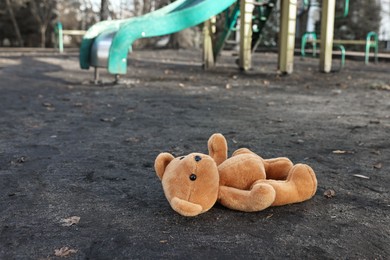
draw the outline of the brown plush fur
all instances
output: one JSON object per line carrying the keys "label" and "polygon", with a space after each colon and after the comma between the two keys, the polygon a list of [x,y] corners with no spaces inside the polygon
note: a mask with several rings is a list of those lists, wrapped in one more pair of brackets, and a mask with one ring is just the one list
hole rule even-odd
{"label": "brown plush fur", "polygon": [[228,208],[248,212],[259,211],[271,206],[278,206],[305,201],[309,199],[315,194],[317,187],[317,180],[314,172],[308,165],[302,164],[295,165],[287,158],[264,159],[245,148],[235,151],[231,157],[227,159],[227,142],[222,134],[213,134],[208,141],[209,155],[195,153],[176,158],[168,153],[160,153],[155,161],[155,169],[158,176],[161,180],[165,195],[171,206],[175,211],[184,216],[195,216],[209,210],[217,201]]}

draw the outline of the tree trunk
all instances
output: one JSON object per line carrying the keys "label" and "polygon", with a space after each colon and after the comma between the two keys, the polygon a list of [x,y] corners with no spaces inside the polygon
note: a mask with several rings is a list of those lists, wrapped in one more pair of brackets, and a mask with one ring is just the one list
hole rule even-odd
{"label": "tree trunk", "polygon": [[109,0],[101,0],[100,18],[101,21],[106,20],[108,19],[109,15]]}
{"label": "tree trunk", "polygon": [[21,35],[18,24],[15,18],[14,13],[13,11],[9,0],[6,0],[6,3],[8,11],[10,15],[10,17],[12,21],[15,31],[19,44],[20,47],[22,47],[24,46],[22,37],[21,36]]}
{"label": "tree trunk", "polygon": [[40,43],[41,48],[45,48],[46,42],[46,32],[47,28],[46,26],[42,26],[40,27],[41,45]]}

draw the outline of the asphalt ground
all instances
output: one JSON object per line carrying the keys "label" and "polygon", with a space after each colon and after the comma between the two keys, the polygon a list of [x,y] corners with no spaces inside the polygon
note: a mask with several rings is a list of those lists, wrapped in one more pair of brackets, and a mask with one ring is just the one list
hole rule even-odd
{"label": "asphalt ground", "polygon": [[[201,52],[164,50],[140,51],[131,54],[127,74],[118,85],[112,84],[113,77],[102,71],[103,84],[90,84],[94,72],[79,70],[77,53],[60,54],[40,52],[4,52],[0,50],[0,259],[158,259],[388,259],[390,255],[390,199],[389,195],[390,129],[390,65],[386,63],[364,65],[363,61],[348,61],[343,71],[325,74],[318,71],[318,60],[296,58],[293,75],[281,75],[276,71],[277,58],[276,54],[256,53],[253,58],[253,70],[245,73],[237,70],[235,56],[224,52],[216,68],[206,71],[201,69]],[[295,163],[307,163],[315,170],[318,181],[318,191],[311,200],[297,204],[271,208],[255,213],[236,212],[217,204],[208,212],[193,218],[180,216],[169,207],[153,168],[154,160],[160,152],[169,152],[177,156],[193,152],[207,152],[207,139],[215,131],[226,135],[230,153],[241,147],[247,147],[265,158],[287,156]]]}

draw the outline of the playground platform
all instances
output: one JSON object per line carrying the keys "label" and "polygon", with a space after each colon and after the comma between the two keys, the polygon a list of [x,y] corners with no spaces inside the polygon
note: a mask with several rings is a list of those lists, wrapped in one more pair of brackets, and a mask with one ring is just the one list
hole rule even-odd
{"label": "playground platform", "polygon": [[[253,69],[244,73],[237,69],[235,56],[225,52],[215,68],[204,72],[201,68],[201,55],[199,51],[169,50],[139,51],[132,53],[127,72],[119,85],[110,84],[114,77],[102,71],[103,84],[92,85],[93,71],[80,70],[77,53],[64,53],[5,51],[0,48],[0,259],[59,259],[65,255],[69,259],[370,259],[386,259],[390,254],[390,196],[389,192],[390,174],[390,68],[387,62],[366,65],[360,61],[348,61],[341,73],[319,73],[317,59],[295,59],[294,72],[286,77],[276,71],[277,55],[273,53],[256,53],[253,57]],[[286,156],[296,163],[303,162],[312,166],[318,177],[318,190],[313,199],[299,204],[271,208],[255,213],[236,212],[216,204],[210,211],[195,218],[183,218],[170,208],[153,168],[154,159],[163,150],[179,156],[195,151],[206,152],[208,137],[215,132],[222,132],[227,138],[230,153],[241,147],[247,147],[265,158]]]}

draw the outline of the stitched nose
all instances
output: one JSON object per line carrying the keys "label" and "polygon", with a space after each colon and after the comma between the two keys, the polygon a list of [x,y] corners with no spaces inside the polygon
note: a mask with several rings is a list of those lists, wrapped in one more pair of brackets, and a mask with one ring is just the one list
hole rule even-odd
{"label": "stitched nose", "polygon": [[200,156],[196,155],[194,159],[195,159],[196,162],[199,162],[202,158]]}

